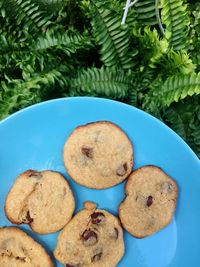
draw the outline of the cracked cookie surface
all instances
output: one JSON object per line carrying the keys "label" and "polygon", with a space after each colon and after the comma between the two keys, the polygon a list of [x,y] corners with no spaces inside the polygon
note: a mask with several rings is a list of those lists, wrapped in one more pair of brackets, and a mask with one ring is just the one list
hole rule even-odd
{"label": "cracked cookie surface", "polygon": [[85,209],[78,212],[64,228],[59,235],[57,245],[54,254],[57,260],[61,262],[64,266],[69,267],[115,267],[117,264],[123,256],[124,252],[123,232],[120,224],[118,218],[104,210],[96,209],[96,204],[89,202],[85,202]]}
{"label": "cracked cookie surface", "polygon": [[49,256],[43,247],[24,232],[16,227],[6,227],[4,228],[0,228],[0,266],[3,267],[53,267],[54,265]]}
{"label": "cracked cookie surface", "polygon": [[66,141],[63,154],[64,162],[66,168],[71,178],[78,183],[87,187],[99,189],[113,186],[121,182],[128,177],[132,169],[133,163],[133,150],[132,145],[127,135],[123,131],[123,130],[113,123],[106,121],[99,121],[96,122],[77,127],[71,134]]}
{"label": "cracked cookie surface", "polygon": [[71,219],[75,205],[73,194],[67,182],[63,176],[57,172],[49,171],[44,171],[40,172],[32,170],[28,170],[17,177],[12,187],[7,196],[5,204],[5,214],[12,223],[19,224],[24,223],[29,224],[33,231],[43,234],[55,232],[63,228],[67,222]]}
{"label": "cracked cookie surface", "polygon": [[122,224],[125,229],[132,235],[136,237],[141,238],[151,235],[163,228],[170,223],[174,213],[176,206],[176,202],[178,194],[178,190],[176,182],[172,179],[159,168],[155,166],[145,166],[138,169],[132,173],[129,177],[127,182],[125,186],[125,192],[126,196],[124,200],[119,207],[119,216]]}

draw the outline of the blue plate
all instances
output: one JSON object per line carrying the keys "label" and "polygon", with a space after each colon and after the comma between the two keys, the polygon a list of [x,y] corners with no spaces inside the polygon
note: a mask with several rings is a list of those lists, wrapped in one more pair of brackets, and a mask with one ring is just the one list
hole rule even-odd
{"label": "blue plate", "polygon": [[[64,142],[74,128],[80,125],[99,120],[109,120],[119,125],[128,135],[133,142],[135,159],[134,169],[147,164],[153,164],[162,168],[177,181],[180,191],[176,211],[171,224],[159,232],[145,239],[136,239],[125,232],[125,255],[118,267],[125,267],[196,267],[200,266],[200,162],[193,152],[181,138],[161,122],[144,112],[125,104],[109,100],[85,97],[77,98],[60,99],[41,103],[25,109],[0,122],[0,226],[7,226],[11,223],[5,218],[3,206],[6,196],[17,175],[27,169],[43,170],[48,169],[59,171],[65,175],[74,192],[76,200],[76,210],[81,210],[83,201],[90,200],[97,202],[100,207],[117,214],[118,205],[124,197],[123,183],[112,188],[104,190],[94,190],[83,187],[75,183],[67,176],[62,159],[62,151]],[[42,244],[51,255],[56,245],[57,233],[48,235],[38,235],[33,233],[27,225],[19,226]],[[55,266],[62,266],[57,262]]]}

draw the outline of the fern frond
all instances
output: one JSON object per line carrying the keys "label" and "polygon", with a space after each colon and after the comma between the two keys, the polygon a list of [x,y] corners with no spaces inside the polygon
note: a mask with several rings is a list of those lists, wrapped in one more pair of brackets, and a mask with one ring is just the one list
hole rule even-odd
{"label": "fern frond", "polygon": [[35,40],[31,46],[31,48],[35,50],[56,49],[60,49],[69,55],[76,52],[78,48],[79,50],[80,48],[84,49],[92,48],[92,44],[89,39],[88,36],[81,35],[80,33],[76,32],[71,33],[70,30],[67,31],[63,33],[61,32],[56,32],[48,30],[47,30],[45,34],[40,36]]}
{"label": "fern frond", "polygon": [[113,67],[111,66],[120,67],[126,69],[131,68],[133,65],[132,59],[129,55],[129,51],[130,35],[127,26],[121,26],[121,17],[114,9],[110,8],[108,4],[100,0],[96,1],[92,0],[91,15],[92,19],[91,23],[93,28],[93,34],[96,39],[97,43],[101,46],[100,52],[101,56],[101,61],[108,67]]}
{"label": "fern frond", "polygon": [[178,100],[186,98],[187,96],[191,96],[200,94],[200,72],[199,74],[191,73],[193,74],[185,75],[175,76],[168,78],[162,87],[159,94],[158,98],[161,102],[163,106],[168,106],[173,102],[178,102]]}
{"label": "fern frond", "polygon": [[141,28],[138,30],[134,30],[133,33],[135,37],[139,38],[139,43],[140,43],[139,47],[141,55],[146,55],[141,59],[144,61],[144,65],[148,65],[152,68],[156,68],[156,63],[158,63],[163,55],[167,52],[168,45],[168,41],[165,39],[161,39],[158,34],[158,31],[154,28],[152,31],[149,26],[147,26],[143,29],[143,33],[140,32],[142,32]]}
{"label": "fern frond", "polygon": [[168,54],[166,59],[164,60],[163,64],[163,68],[165,68],[168,75],[173,75],[177,73],[186,74],[188,74],[194,72],[196,68],[196,64],[194,64],[187,53],[182,51],[180,53],[179,51],[175,52],[176,51],[171,50]]}
{"label": "fern frond", "polygon": [[63,8],[65,6],[66,6],[69,1],[70,0],[35,0],[37,1],[39,5],[41,5],[44,9],[45,10],[52,12],[56,12]]}
{"label": "fern frond", "polygon": [[100,68],[102,69],[94,68],[89,69],[85,70],[84,69],[79,72],[77,77],[71,81],[71,94],[72,96],[74,91],[80,95],[105,96],[104,97],[119,99],[123,99],[128,96],[129,91],[132,86],[132,78],[131,71],[127,71],[119,70],[111,68]]}
{"label": "fern frond", "polygon": [[30,0],[2,0],[1,12],[3,12],[5,17],[9,19],[10,19],[10,25],[12,25],[13,32],[14,32],[16,28],[24,26],[26,30],[33,34],[34,32],[38,32],[38,31],[42,32],[51,22],[49,21],[50,17],[46,15],[46,13],[40,9],[39,5],[35,2]]}
{"label": "fern frond", "polygon": [[183,101],[174,104],[164,112],[164,118],[166,123],[184,139],[191,147],[197,154],[200,158],[200,96],[196,96],[191,98],[189,97],[187,101]]}
{"label": "fern frond", "polygon": [[153,25],[157,24],[156,13],[155,4],[155,0],[139,0],[134,6],[136,11],[138,15],[138,19],[141,24],[144,25]]}
{"label": "fern frond", "polygon": [[155,108],[162,109],[169,106],[174,102],[178,102],[179,100],[184,99],[188,96],[199,95],[200,93],[200,72],[199,74],[191,73],[192,74],[184,75],[178,75],[170,77],[166,80],[162,86],[151,90],[150,91],[145,98],[145,100],[143,104],[143,107],[153,113]]}
{"label": "fern frond", "polygon": [[177,108],[171,107],[166,111],[164,116],[165,118],[165,120],[174,131],[178,134],[185,140],[187,139],[187,134],[188,126],[185,122],[183,117],[181,115],[176,109]]}
{"label": "fern frond", "polygon": [[[45,87],[49,87],[51,88],[53,84],[61,78],[61,73],[56,70],[52,70],[47,73],[42,73],[32,77],[25,81],[18,79],[11,79],[6,76],[7,82],[3,81],[0,86],[0,119],[2,119],[10,114],[15,111],[16,105],[18,108],[23,108],[28,104],[35,103],[41,101],[41,97],[45,92]],[[41,91],[41,85],[43,88]]]}
{"label": "fern frond", "polygon": [[166,37],[169,41],[171,47],[175,50],[187,50],[189,45],[188,37],[189,27],[189,23],[190,23],[188,14],[187,7],[183,2],[182,0],[161,0],[161,16],[162,22],[166,27],[165,31]]}

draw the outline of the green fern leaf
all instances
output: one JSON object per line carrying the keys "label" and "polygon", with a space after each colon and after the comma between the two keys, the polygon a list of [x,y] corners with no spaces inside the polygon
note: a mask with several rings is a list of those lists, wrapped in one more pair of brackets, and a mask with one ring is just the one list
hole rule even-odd
{"label": "green fern leaf", "polygon": [[182,51],[178,51],[176,52],[172,50],[171,50],[164,59],[162,63],[161,62],[162,68],[168,76],[170,75],[181,74],[187,74],[192,73],[194,72],[196,68],[196,64],[194,64],[190,58],[188,53]]}
{"label": "green fern leaf", "polygon": [[145,62],[142,64],[150,66],[151,68],[155,68],[157,63],[161,61],[160,60],[167,51],[168,45],[168,40],[159,38],[158,31],[155,29],[151,30],[149,26],[146,26],[142,31],[141,27],[139,30],[134,30],[133,33],[135,37],[139,38],[139,43],[140,43],[139,47],[140,53],[146,55],[141,59]]}
{"label": "green fern leaf", "polygon": [[94,68],[89,69],[85,70],[84,69],[79,72],[76,78],[71,81],[71,95],[77,94],[82,95],[102,96],[110,98],[123,99],[128,96],[129,91],[132,86],[132,78],[131,71],[124,72],[124,71],[111,68],[100,68],[102,69]]}
{"label": "green fern leaf", "polygon": [[170,77],[165,81],[163,85],[157,87],[152,89],[145,97],[145,100],[143,104],[143,108],[146,109],[152,113],[154,113],[155,107],[159,109],[164,109],[164,107],[166,107],[170,106],[173,102],[177,102],[182,99],[184,99],[188,96],[199,95],[200,93],[200,72],[199,74],[191,73],[193,74],[183,75],[178,75]]}
{"label": "green fern leaf", "polygon": [[134,7],[138,15],[138,19],[141,24],[144,25],[153,25],[157,24],[156,14],[155,5],[155,0],[141,0],[135,3]]}
{"label": "green fern leaf", "polygon": [[63,8],[65,6],[66,6],[69,1],[70,0],[37,0],[38,4],[42,6],[41,7],[48,11],[52,12],[56,12]]}
{"label": "green fern leaf", "polygon": [[188,126],[185,122],[183,118],[176,109],[177,108],[171,107],[166,111],[164,116],[165,120],[169,126],[185,140],[187,139],[187,134]]}
{"label": "green fern leaf", "polygon": [[200,72],[199,74],[191,73],[193,74],[185,75],[175,76],[168,78],[162,87],[159,94],[158,98],[161,102],[163,106],[169,106],[171,103],[176,102],[187,97],[187,96],[191,96],[200,94]]}
{"label": "green fern leaf", "polygon": [[40,9],[39,5],[35,2],[30,0],[2,0],[1,12],[4,12],[4,17],[8,18],[11,21],[9,21],[12,26],[13,31],[15,31],[15,28],[19,28],[23,25],[25,27],[26,31],[28,31],[33,34],[34,32],[38,32],[38,31],[42,32],[51,22],[50,21],[50,17],[45,15],[47,14],[46,13]]}
{"label": "green fern leaf", "polygon": [[165,33],[166,31],[166,37],[169,41],[171,47],[175,50],[187,50],[189,46],[188,35],[189,29],[189,25],[190,23],[188,13],[186,9],[187,7],[183,2],[182,0],[161,0],[161,15],[162,23],[165,24],[166,28]]}
{"label": "green fern leaf", "polygon": [[101,52],[101,59],[105,66],[110,67],[114,66],[119,67],[126,69],[131,68],[133,65],[132,59],[129,55],[129,49],[130,37],[127,25],[123,26],[121,24],[121,16],[113,9],[109,7],[109,5],[99,0],[96,1],[92,0],[91,11],[91,15],[92,19],[91,23],[93,28],[93,34],[98,44],[101,45],[100,54]]}
{"label": "green fern leaf", "polygon": [[191,147],[197,154],[200,158],[200,96],[196,96],[191,98],[189,97],[186,101],[182,101],[174,104],[164,112],[164,119],[166,123],[184,139]]}
{"label": "green fern leaf", "polygon": [[87,49],[92,47],[92,44],[88,36],[81,35],[80,33],[76,32],[71,33],[70,30],[67,31],[63,33],[61,32],[56,32],[48,30],[47,30],[45,34],[45,35],[40,36],[34,41],[32,46],[30,47],[35,50],[56,49],[60,49],[69,55],[72,53],[76,53],[77,49],[83,48],[81,49]]}
{"label": "green fern leaf", "polygon": [[[56,70],[52,70],[46,73],[42,73],[32,77],[25,81],[18,79],[11,79],[6,76],[7,82],[2,81],[0,87],[0,119],[2,119],[10,114],[15,111],[17,106],[19,109],[31,104],[36,103],[42,100],[42,95],[45,93],[47,85],[50,89],[54,85],[56,81],[60,82],[59,81],[62,76],[60,72]],[[43,90],[40,88],[43,87]]]}

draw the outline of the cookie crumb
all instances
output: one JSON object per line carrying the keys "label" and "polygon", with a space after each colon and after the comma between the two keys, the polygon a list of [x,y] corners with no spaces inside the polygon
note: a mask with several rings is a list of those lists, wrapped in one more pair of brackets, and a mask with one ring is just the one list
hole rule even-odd
{"label": "cookie crumb", "polygon": [[96,203],[88,201],[84,202],[84,208],[88,210],[95,210],[96,208]]}

